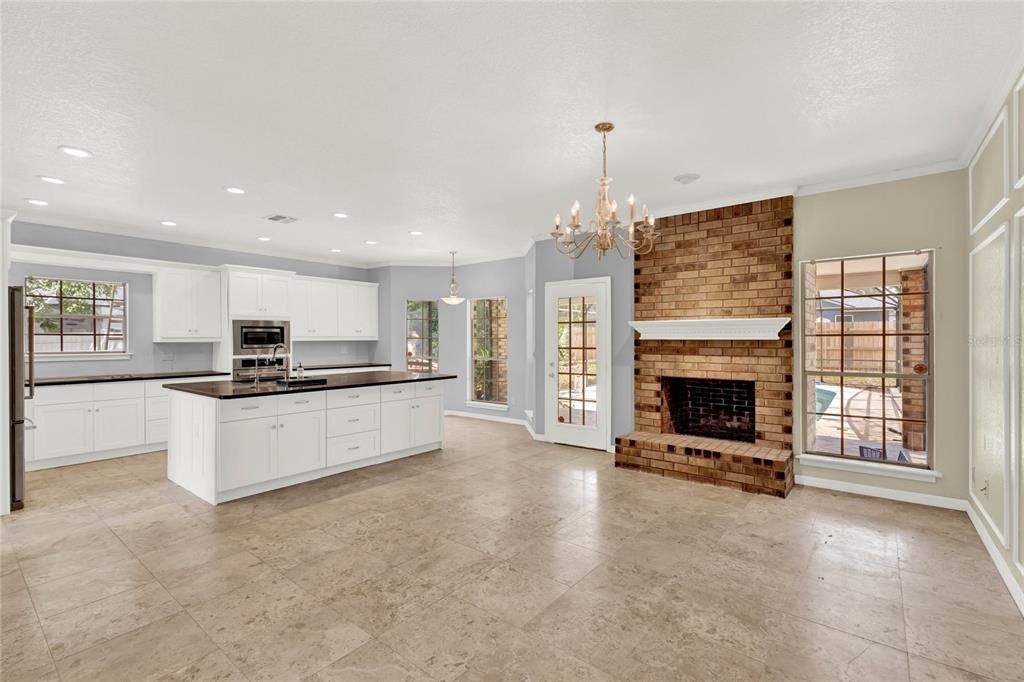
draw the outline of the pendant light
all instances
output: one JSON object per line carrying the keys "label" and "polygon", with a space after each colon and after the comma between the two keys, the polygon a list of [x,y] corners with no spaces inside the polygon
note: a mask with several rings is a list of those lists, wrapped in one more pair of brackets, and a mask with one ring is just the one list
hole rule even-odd
{"label": "pendant light", "polygon": [[441,301],[450,305],[458,305],[464,302],[465,298],[458,295],[458,285],[455,273],[455,251],[450,251],[452,262],[451,271],[452,269],[448,296],[441,298]]}

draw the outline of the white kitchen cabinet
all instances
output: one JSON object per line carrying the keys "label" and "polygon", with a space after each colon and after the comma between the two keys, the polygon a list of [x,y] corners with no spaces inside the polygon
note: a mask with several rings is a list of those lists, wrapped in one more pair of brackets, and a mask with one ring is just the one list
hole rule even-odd
{"label": "white kitchen cabinet", "polygon": [[413,413],[413,428],[414,446],[418,446],[441,442],[443,430],[442,419],[442,398],[434,397],[417,398],[414,402]]}
{"label": "white kitchen cabinet", "polygon": [[93,451],[93,402],[64,403],[49,405],[34,405],[34,420],[36,424],[35,437],[34,460],[41,460],[87,453]]}
{"label": "white kitchen cabinet", "polygon": [[414,444],[413,416],[415,400],[399,400],[398,401],[382,402],[380,408],[381,432],[380,449],[383,454],[411,448]]}
{"label": "white kitchen cabinet", "polygon": [[145,441],[145,400],[137,398],[93,402],[93,438],[92,451],[103,451],[142,445]]}
{"label": "white kitchen cabinet", "polygon": [[293,341],[328,339],[340,338],[339,321],[339,284],[335,281],[312,278],[294,278],[290,284],[290,307],[291,335]]}
{"label": "white kitchen cabinet", "polygon": [[325,411],[320,411],[286,414],[278,417],[277,442],[277,477],[283,477],[303,473],[317,469],[322,469],[325,465]]}
{"label": "white kitchen cabinet", "polygon": [[379,438],[379,431],[369,431],[350,435],[327,438],[326,467],[332,467],[379,456],[380,452],[378,444]]}
{"label": "white kitchen cabinet", "polygon": [[153,277],[153,314],[155,342],[208,342],[220,340],[221,332],[220,275],[218,271],[175,268],[158,271]]}
{"label": "white kitchen cabinet", "polygon": [[289,306],[289,292],[290,276],[252,271],[242,271],[230,270],[228,274],[228,290],[229,312],[231,318],[270,319],[288,319],[290,315]]}
{"label": "white kitchen cabinet", "polygon": [[276,477],[277,427],[277,416],[223,423],[219,425],[220,432],[218,453],[217,490],[228,490],[270,480]]}
{"label": "white kitchen cabinet", "polygon": [[374,283],[342,282],[338,286],[338,314],[339,336],[345,339],[377,340],[378,335],[378,285]]}

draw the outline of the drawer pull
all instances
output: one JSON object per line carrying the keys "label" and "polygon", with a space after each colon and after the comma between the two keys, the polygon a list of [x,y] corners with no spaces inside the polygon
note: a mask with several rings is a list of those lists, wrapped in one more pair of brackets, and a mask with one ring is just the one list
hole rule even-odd
{"label": "drawer pull", "polygon": [[246,411],[251,410],[259,409],[259,405],[253,405],[251,406],[243,406],[241,409]]}
{"label": "drawer pull", "polygon": [[348,422],[351,423],[355,423],[361,420],[359,419],[361,418],[351,418],[353,419],[348,419]]}
{"label": "drawer pull", "polygon": [[395,390],[391,392],[394,394],[400,394],[404,392],[403,388],[398,390]]}
{"label": "drawer pull", "polygon": [[347,396],[348,398],[357,399],[360,397],[360,394],[356,393],[358,394],[350,394]]}
{"label": "drawer pull", "polygon": [[360,446],[354,446],[346,448],[348,451],[352,451],[359,450],[360,448]]}
{"label": "drawer pull", "polygon": [[308,400],[297,400],[296,399],[295,404],[299,405],[303,404],[307,404],[311,401],[307,399]]}

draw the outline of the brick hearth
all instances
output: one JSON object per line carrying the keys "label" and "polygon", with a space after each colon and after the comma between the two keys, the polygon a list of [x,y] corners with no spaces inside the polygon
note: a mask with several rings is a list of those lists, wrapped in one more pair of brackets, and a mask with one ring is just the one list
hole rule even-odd
{"label": "brick hearth", "polygon": [[792,451],[732,441],[674,434],[658,434],[646,432],[631,432],[616,438],[616,466],[634,469],[663,476],[733,488],[749,492],[785,497],[794,485]]}
{"label": "brick hearth", "polygon": [[[782,197],[657,219],[657,228],[663,234],[652,253],[636,257],[634,275],[634,309],[636,321],[744,317],[790,317],[793,313],[793,197]],[[638,340],[634,341],[635,428],[644,436],[630,439],[642,443],[663,443],[658,439],[671,429],[663,413],[663,377],[754,381],[754,444],[716,441],[730,445],[708,451],[742,458],[741,448],[758,446],[777,454],[767,460],[788,462],[779,470],[771,468],[772,478],[781,471],[787,478],[781,486],[756,491],[785,496],[792,487],[793,374],[793,347],[788,325],[777,340]],[[674,465],[698,466],[644,455],[616,455],[616,465],[667,475],[684,474],[694,480],[735,483],[737,488],[752,489],[755,484],[728,479],[724,474],[755,475],[703,466],[704,471],[675,470]],[[673,467],[631,463],[625,456],[671,463]],[[634,450],[672,454],[654,447],[626,446]]]}

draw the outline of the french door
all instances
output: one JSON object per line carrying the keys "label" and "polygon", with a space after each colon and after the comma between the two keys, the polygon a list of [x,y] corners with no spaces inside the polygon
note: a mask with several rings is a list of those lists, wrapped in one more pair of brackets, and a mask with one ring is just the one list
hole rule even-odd
{"label": "french door", "polygon": [[546,283],[545,290],[545,433],[549,441],[590,448],[606,450],[610,447],[611,350],[611,305],[609,276],[586,279]]}

